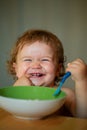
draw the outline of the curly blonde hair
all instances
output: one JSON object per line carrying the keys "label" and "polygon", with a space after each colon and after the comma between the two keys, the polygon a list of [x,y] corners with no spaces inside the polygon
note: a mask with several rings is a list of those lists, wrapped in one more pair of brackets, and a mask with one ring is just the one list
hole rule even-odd
{"label": "curly blonde hair", "polygon": [[11,51],[10,59],[7,61],[7,65],[8,71],[9,73],[16,77],[16,73],[13,66],[13,63],[17,62],[16,61],[17,56],[19,52],[25,45],[29,45],[32,44],[37,41],[42,42],[45,44],[50,45],[48,46],[52,47],[54,53],[55,61],[56,66],[60,64],[61,65],[61,69],[58,71],[60,71],[59,76],[55,78],[55,82],[58,82],[64,74],[65,73],[64,64],[65,60],[63,47],[61,42],[58,38],[57,36],[50,32],[45,30],[29,30],[27,31],[23,34],[23,35],[18,38],[16,43],[12,50]]}

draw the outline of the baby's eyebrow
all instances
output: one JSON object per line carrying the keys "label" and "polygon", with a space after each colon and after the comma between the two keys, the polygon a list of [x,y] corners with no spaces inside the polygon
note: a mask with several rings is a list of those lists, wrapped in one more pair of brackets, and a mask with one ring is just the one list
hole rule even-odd
{"label": "baby's eyebrow", "polygon": [[43,56],[43,58],[53,58],[53,56]]}
{"label": "baby's eyebrow", "polygon": [[21,57],[21,59],[28,58],[32,59],[31,58],[33,57],[29,56],[25,56]]}
{"label": "baby's eyebrow", "polygon": [[44,59],[52,59],[52,57],[41,57]]}

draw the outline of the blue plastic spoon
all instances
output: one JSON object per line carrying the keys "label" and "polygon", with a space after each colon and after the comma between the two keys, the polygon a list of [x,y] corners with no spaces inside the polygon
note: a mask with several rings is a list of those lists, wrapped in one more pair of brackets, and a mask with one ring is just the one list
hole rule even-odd
{"label": "blue plastic spoon", "polygon": [[60,93],[61,89],[61,88],[63,85],[65,81],[71,74],[70,72],[66,72],[66,74],[65,74],[60,82],[59,86],[58,87],[54,93],[53,95],[56,96]]}

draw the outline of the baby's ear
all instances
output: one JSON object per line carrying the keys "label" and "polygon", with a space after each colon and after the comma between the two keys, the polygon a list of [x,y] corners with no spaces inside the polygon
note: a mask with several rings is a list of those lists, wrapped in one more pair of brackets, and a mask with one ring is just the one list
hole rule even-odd
{"label": "baby's ear", "polygon": [[13,70],[15,74],[16,77],[18,77],[17,74],[17,65],[14,61],[13,66]]}
{"label": "baby's ear", "polygon": [[16,67],[17,69],[16,64],[14,61],[13,66],[14,71],[16,74]]}
{"label": "baby's ear", "polygon": [[13,68],[16,69],[16,63],[14,62],[13,64]]}

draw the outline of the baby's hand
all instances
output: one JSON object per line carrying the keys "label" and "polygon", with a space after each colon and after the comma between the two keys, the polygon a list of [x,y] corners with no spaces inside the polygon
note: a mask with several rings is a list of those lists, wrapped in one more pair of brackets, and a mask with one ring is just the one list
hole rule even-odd
{"label": "baby's hand", "polygon": [[33,85],[31,81],[29,79],[29,75],[24,75],[18,79],[13,85],[14,86],[29,86]]}
{"label": "baby's hand", "polygon": [[70,63],[68,63],[66,70],[66,71],[70,71],[72,75],[72,79],[78,82],[78,81],[81,82],[79,81],[83,81],[87,80],[87,65],[84,61],[80,59],[76,59],[76,60]]}

